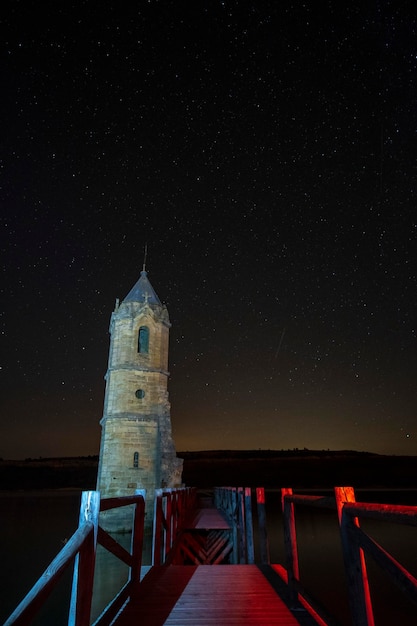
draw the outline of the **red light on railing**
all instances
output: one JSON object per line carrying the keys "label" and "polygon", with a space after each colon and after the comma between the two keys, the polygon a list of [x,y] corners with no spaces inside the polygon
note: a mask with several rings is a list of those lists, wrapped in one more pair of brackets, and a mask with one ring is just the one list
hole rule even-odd
{"label": "red light on railing", "polygon": [[257,503],[260,504],[265,504],[265,492],[264,488],[256,488],[256,493]]}

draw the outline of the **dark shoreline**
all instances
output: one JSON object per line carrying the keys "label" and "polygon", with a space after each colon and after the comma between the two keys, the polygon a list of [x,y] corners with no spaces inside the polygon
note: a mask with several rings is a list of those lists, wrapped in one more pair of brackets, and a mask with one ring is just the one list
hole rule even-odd
{"label": "dark shoreline", "polygon": [[[417,488],[417,456],[391,456],[351,451],[322,451],[300,450],[277,451],[269,450],[218,450],[216,451],[186,452],[177,453],[184,461],[183,481],[186,485],[207,488],[217,485],[279,488],[283,487],[328,489],[336,485],[349,485],[358,488]],[[20,461],[0,460],[0,491],[17,490],[74,488],[84,490],[95,488],[98,463],[98,456],[85,457],[28,459]]]}
{"label": "dark shoreline", "polygon": [[293,454],[273,454],[268,451],[264,454],[239,457],[185,458],[183,477],[185,484],[192,486],[205,487],[216,485],[239,486],[262,486],[271,488],[290,487],[297,489],[310,488],[332,489],[335,485],[362,488],[417,488],[417,457],[391,456],[351,452],[309,452],[300,451]]}

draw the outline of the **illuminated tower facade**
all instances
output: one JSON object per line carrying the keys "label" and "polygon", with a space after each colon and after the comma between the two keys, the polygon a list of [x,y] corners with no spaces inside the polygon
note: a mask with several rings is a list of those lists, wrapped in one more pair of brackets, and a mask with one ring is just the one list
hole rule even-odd
{"label": "illuminated tower facade", "polygon": [[[182,461],[177,458],[172,436],[170,413],[167,385],[168,381],[169,318],[166,306],[161,303],[147,277],[147,273],[144,268],[139,279],[121,304],[117,300],[110,324],[111,339],[107,374],[103,417],[101,421],[102,431],[97,487],[103,497],[132,495],[137,488],[145,488],[147,492],[147,521],[151,520],[154,489],[162,487],[171,487],[181,485]],[[131,511],[120,509],[104,514],[101,524],[109,530],[128,530],[131,522]]]}

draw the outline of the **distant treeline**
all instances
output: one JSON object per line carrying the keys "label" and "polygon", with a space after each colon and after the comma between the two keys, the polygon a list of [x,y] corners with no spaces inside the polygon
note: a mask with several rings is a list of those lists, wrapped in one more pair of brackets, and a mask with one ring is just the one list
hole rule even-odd
{"label": "distant treeline", "polygon": [[[253,449],[249,450],[235,449],[200,450],[198,451],[178,451],[177,456],[183,459],[212,459],[216,458],[220,459],[235,459],[293,457],[313,457],[346,456],[381,456],[374,453],[365,451],[345,450],[311,450],[307,448],[277,449]],[[39,464],[69,464],[81,462],[82,463],[98,463],[99,459],[99,455],[87,455],[89,456],[40,457],[28,457],[23,460],[6,460],[0,457],[0,463],[5,464],[21,465],[22,463]]]}
{"label": "distant treeline", "polygon": [[[178,456],[184,460],[183,481],[187,486],[210,488],[218,485],[277,488],[285,486],[297,489],[310,488],[331,488],[337,485],[370,488],[380,487],[401,488],[417,488],[417,456],[388,456],[350,450],[309,450],[304,448],[287,450],[219,450],[178,452]],[[15,461],[0,461],[0,490],[50,489],[71,488],[83,490],[95,489],[99,457],[91,455],[87,457],[44,458]]]}
{"label": "distant treeline", "polygon": [[[89,455],[87,456],[83,456],[61,457],[38,457],[34,458],[28,457],[23,460],[26,462],[45,462],[52,461],[50,462],[61,461],[76,461],[78,460],[85,461],[85,460],[98,462],[100,456],[96,455]],[[1,461],[4,459],[0,459]]]}
{"label": "distant treeline", "polygon": [[183,480],[186,485],[206,488],[217,485],[254,487],[261,486],[269,488],[292,487],[296,489],[315,488],[332,489],[335,485],[368,488],[417,488],[417,457],[407,456],[388,456],[362,452],[348,451],[262,451],[226,451],[179,453],[184,459]]}
{"label": "distant treeline", "polygon": [[341,450],[337,451],[327,450],[312,450],[305,448],[295,448],[278,450],[269,449],[235,450],[221,450],[183,451],[177,453],[178,457],[191,460],[196,459],[208,458],[231,459],[253,459],[291,457],[311,457],[348,456],[379,456],[374,453],[350,450]]}

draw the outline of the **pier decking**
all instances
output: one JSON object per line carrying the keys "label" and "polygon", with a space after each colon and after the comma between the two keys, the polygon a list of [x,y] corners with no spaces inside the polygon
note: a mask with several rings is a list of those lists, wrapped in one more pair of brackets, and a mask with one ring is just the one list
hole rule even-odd
{"label": "pier decking", "polygon": [[[259,567],[255,565],[222,565],[232,550],[231,539],[232,528],[221,511],[213,507],[207,507],[207,499],[204,508],[196,508],[186,517],[173,559],[212,564],[154,566],[132,593],[129,602],[114,623],[118,626],[130,626],[139,622],[145,626],[185,626],[234,625],[245,624],[249,626],[264,625],[300,626],[300,623],[313,626],[316,622],[303,615],[303,622],[298,621]],[[302,606],[297,606],[297,611],[303,611]]]}
{"label": "pier decking", "polygon": [[181,566],[153,567],[139,586],[121,615],[116,621],[117,626],[129,626],[139,623],[145,626],[158,626],[164,624],[168,626],[207,626],[211,625],[222,626],[245,624],[249,626],[268,625],[299,626],[300,622],[294,616],[259,568],[255,565],[219,565]]}
{"label": "pier decking", "polygon": [[[244,624],[249,626],[266,625],[298,626],[302,624],[314,626],[318,623],[307,616],[302,607],[297,605],[296,612],[302,613],[302,622],[298,621],[267,577],[275,577],[278,584],[280,580],[271,568],[268,576],[256,565],[224,565],[233,547],[231,543],[231,527],[223,513],[209,504],[206,498],[202,503],[205,508],[196,508],[186,517],[181,532],[181,537],[170,560],[180,561],[182,565],[170,565],[154,566],[132,592],[128,603],[114,622],[115,626],[131,626],[138,623],[148,626],[200,626],[219,625],[226,626]],[[184,561],[190,561],[198,565],[185,565]]]}

